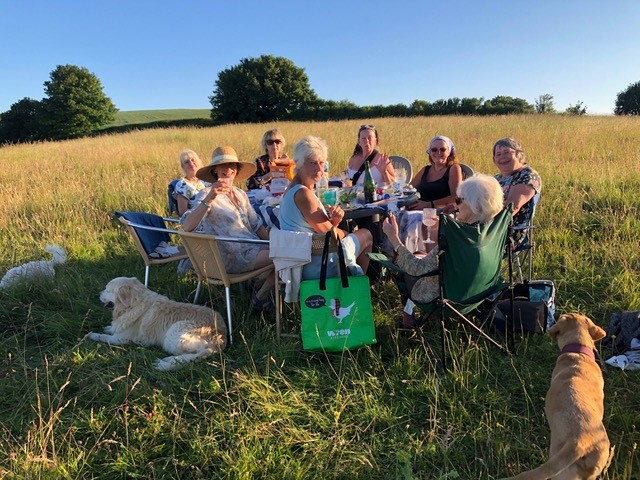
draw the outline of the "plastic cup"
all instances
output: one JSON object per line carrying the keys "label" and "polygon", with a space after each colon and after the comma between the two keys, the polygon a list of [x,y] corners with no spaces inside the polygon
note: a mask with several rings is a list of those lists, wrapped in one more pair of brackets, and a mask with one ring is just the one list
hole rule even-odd
{"label": "plastic cup", "polygon": [[329,188],[323,192],[323,201],[325,205],[329,205],[331,206],[336,205],[337,201],[337,188]]}

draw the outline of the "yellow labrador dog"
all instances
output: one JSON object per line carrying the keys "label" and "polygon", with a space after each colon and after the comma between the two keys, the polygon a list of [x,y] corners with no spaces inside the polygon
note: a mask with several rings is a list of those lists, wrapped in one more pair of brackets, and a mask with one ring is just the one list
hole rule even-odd
{"label": "yellow labrador dog", "polygon": [[118,277],[110,281],[100,295],[100,299],[106,307],[113,308],[113,316],[111,325],[105,327],[105,334],[91,332],[86,336],[95,341],[116,345],[135,343],[145,346],[159,346],[172,355],[156,361],[155,365],[158,370],[166,371],[175,369],[187,362],[222,351],[226,347],[227,331],[226,324],[218,312],[203,306],[175,302],[146,288],[142,283],[135,278]]}
{"label": "yellow labrador dog", "polygon": [[563,480],[587,480],[596,479],[609,465],[613,452],[603,423],[604,403],[604,383],[602,373],[596,361],[594,350],[595,342],[605,337],[605,331],[586,317],[575,313],[562,315],[554,326],[548,332],[551,337],[557,341],[560,352],[552,375],[551,384],[546,396],[545,411],[550,428],[551,440],[549,459],[546,463],[533,470],[522,473],[513,478],[520,480],[542,480],[546,479]]}

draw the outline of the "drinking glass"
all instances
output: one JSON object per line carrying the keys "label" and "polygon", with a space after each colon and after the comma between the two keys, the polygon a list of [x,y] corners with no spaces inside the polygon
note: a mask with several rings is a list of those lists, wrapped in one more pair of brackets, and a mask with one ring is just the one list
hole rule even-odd
{"label": "drinking glass", "polygon": [[435,208],[423,208],[423,217],[422,219],[423,223],[427,228],[427,239],[422,242],[428,244],[435,243],[430,237],[430,227],[436,225],[437,219],[437,212]]}
{"label": "drinking glass", "polygon": [[336,205],[337,201],[337,188],[329,188],[323,192],[323,196],[324,204],[329,206],[333,206]]}
{"label": "drinking glass", "polygon": [[394,183],[395,183],[396,190],[402,193],[402,191],[406,185],[407,181],[407,173],[405,169],[403,168],[399,168],[395,170],[395,179]]}

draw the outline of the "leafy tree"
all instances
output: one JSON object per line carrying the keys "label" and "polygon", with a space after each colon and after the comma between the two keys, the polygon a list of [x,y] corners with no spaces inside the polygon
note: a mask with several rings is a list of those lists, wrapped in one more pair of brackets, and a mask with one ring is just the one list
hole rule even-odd
{"label": "leafy tree", "polygon": [[526,100],[515,97],[505,96],[497,96],[489,100],[485,101],[480,110],[479,113],[487,115],[519,114],[533,113],[534,109],[533,105],[529,104]]}
{"label": "leafy tree", "polygon": [[57,66],[50,74],[50,80],[44,83],[45,91],[48,96],[42,102],[44,116],[43,121],[48,137],[56,139],[73,138],[88,135],[100,127],[113,121],[117,110],[110,98],[105,95],[100,80],[86,68],[72,65]]}
{"label": "leafy tree", "polygon": [[640,115],[640,82],[638,82],[629,85],[626,90],[618,93],[615,105],[614,113],[617,115]]}
{"label": "leafy tree", "polygon": [[308,78],[303,69],[298,67],[291,61],[283,57],[276,57],[269,55],[263,55],[257,58],[242,59],[239,64],[222,71],[218,75],[213,95],[209,97],[212,106],[211,117],[226,122],[260,122],[295,118],[298,111],[308,109],[318,98],[310,86]]}
{"label": "leafy tree", "polygon": [[543,94],[538,97],[535,101],[535,111],[538,113],[556,113],[554,106],[553,96],[550,94]]}
{"label": "leafy tree", "polygon": [[583,106],[583,102],[579,101],[574,105],[569,105],[569,107],[565,110],[565,114],[570,115],[585,115],[587,110],[586,106]]}
{"label": "leafy tree", "polygon": [[45,138],[41,124],[41,114],[42,106],[40,101],[26,97],[11,105],[10,109],[0,115],[0,143],[11,143],[26,142],[38,140]]}

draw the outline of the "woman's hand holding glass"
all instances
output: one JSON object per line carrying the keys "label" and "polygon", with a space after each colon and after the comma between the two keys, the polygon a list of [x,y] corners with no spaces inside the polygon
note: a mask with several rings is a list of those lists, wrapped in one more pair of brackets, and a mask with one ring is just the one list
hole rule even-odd
{"label": "woman's hand holding glass", "polygon": [[426,244],[436,243],[430,238],[430,227],[436,225],[438,219],[437,214],[437,210],[434,208],[424,208],[423,211],[423,220],[422,218],[423,223],[427,228],[427,238],[423,242]]}
{"label": "woman's hand holding glass", "polygon": [[335,205],[326,207],[328,218],[332,225],[337,226],[342,220],[344,216],[344,210],[338,205]]}

